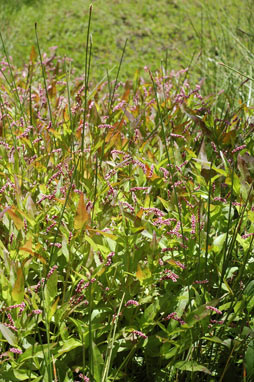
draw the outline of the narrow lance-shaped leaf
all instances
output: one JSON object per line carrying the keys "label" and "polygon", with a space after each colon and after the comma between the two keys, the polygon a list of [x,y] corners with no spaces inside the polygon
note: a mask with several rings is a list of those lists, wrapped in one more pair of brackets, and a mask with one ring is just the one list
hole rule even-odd
{"label": "narrow lance-shaped leaf", "polygon": [[17,276],[16,281],[14,287],[12,291],[12,295],[13,299],[16,303],[20,303],[23,301],[24,297],[24,277],[22,268],[19,268],[17,272]]}
{"label": "narrow lance-shaped leaf", "polygon": [[78,205],[76,216],[74,222],[74,228],[77,229],[81,229],[84,225],[90,221],[90,217],[88,212],[87,212],[84,200],[84,195],[82,194],[81,193],[80,198]]}
{"label": "narrow lance-shaped leaf", "polygon": [[19,230],[23,228],[24,224],[24,223],[20,217],[14,212],[14,208],[13,207],[7,211],[7,213],[13,221],[17,229],[19,229]]}

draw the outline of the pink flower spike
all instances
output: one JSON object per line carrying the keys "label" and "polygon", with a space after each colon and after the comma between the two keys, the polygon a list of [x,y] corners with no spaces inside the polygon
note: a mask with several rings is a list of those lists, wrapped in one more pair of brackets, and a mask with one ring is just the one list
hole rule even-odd
{"label": "pink flower spike", "polygon": [[42,313],[42,310],[38,309],[36,310],[32,310],[32,312],[34,315],[38,315]]}
{"label": "pink flower spike", "polygon": [[58,266],[56,265],[54,266],[50,269],[50,270],[47,275],[47,279],[49,279],[54,272],[56,269],[57,271]]}
{"label": "pink flower spike", "polygon": [[16,348],[10,348],[9,351],[15,354],[21,354],[24,353],[20,350]]}
{"label": "pink flower spike", "polygon": [[128,300],[125,305],[126,307],[131,305],[135,305],[138,306],[139,304],[137,301],[133,300]]}
{"label": "pink flower spike", "polygon": [[186,322],[181,319],[182,318],[178,317],[176,312],[173,312],[170,314],[165,318],[164,317],[164,321],[168,321],[168,320],[172,319],[178,322],[182,325],[186,324]]}
{"label": "pink flower spike", "polygon": [[196,230],[196,218],[194,214],[191,216],[191,228],[192,226],[191,234],[195,234]]}
{"label": "pink flower spike", "polygon": [[198,284],[202,285],[203,284],[207,284],[208,282],[208,280],[206,279],[204,280],[198,280],[194,281],[194,284]]}
{"label": "pink flower spike", "polygon": [[137,336],[145,339],[148,338],[144,333],[140,331],[135,330],[131,333],[134,334],[138,335]]}
{"label": "pink flower spike", "polygon": [[241,150],[246,148],[247,147],[244,143],[244,145],[236,147],[236,148],[232,150],[232,154],[237,153],[235,152],[241,151]]}
{"label": "pink flower spike", "polygon": [[223,312],[218,309],[212,306],[206,306],[206,309],[209,310],[216,312],[218,314],[223,314],[221,313]]}
{"label": "pink flower spike", "polygon": [[210,320],[210,323],[213,324],[217,324],[222,325],[224,322],[224,320]]}
{"label": "pink flower spike", "polygon": [[90,380],[90,379],[81,373],[79,374],[79,378],[80,378],[85,382],[89,382]]}

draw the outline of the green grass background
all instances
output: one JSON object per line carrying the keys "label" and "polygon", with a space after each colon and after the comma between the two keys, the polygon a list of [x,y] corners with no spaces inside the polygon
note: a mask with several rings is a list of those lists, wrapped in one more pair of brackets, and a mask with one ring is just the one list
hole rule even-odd
{"label": "green grass background", "polygon": [[240,70],[243,65],[249,67],[253,43],[252,26],[253,17],[252,12],[253,1],[219,0],[193,1],[187,0],[130,0],[126,1],[116,0],[97,0],[93,1],[79,0],[0,0],[0,9],[2,18],[1,29],[9,54],[13,56],[14,63],[20,65],[27,62],[31,48],[35,43],[34,23],[37,22],[41,49],[47,52],[50,46],[58,45],[58,53],[72,58],[74,67],[81,73],[84,68],[86,34],[88,18],[89,4],[93,3],[93,12],[91,28],[93,44],[92,77],[97,80],[102,78],[106,71],[118,64],[126,37],[128,41],[122,73],[122,79],[132,77],[137,69],[142,69],[144,65],[148,65],[151,69],[159,68],[163,59],[168,55],[168,68],[177,70],[192,65],[193,76],[198,79],[205,73],[207,77],[214,77],[215,65],[214,60],[218,61],[222,60]]}

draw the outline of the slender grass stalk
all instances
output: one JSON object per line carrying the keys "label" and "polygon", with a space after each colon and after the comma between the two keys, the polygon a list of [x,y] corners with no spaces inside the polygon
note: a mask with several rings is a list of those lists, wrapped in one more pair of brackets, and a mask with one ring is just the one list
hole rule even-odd
{"label": "slender grass stalk", "polygon": [[70,66],[67,75],[66,62],[66,58],[64,61],[64,66],[66,81],[67,94],[68,104],[68,111],[70,120],[71,138],[70,146],[71,152],[73,155],[74,147],[74,126],[72,113],[71,106],[71,100],[69,83],[70,79]]}
{"label": "slender grass stalk", "polygon": [[85,86],[84,103],[83,124],[82,128],[81,147],[82,160],[81,163],[81,174],[83,177],[84,171],[84,148],[85,130],[87,115],[88,93],[89,82],[90,68],[91,61],[92,47],[92,41],[90,38],[90,28],[92,16],[92,7],[93,9],[92,3],[89,8],[89,12],[88,23],[86,41],[85,63]]}
{"label": "slender grass stalk", "polygon": [[[109,116],[108,121],[110,121],[111,115],[111,110],[114,100],[114,96],[117,84],[118,78],[119,78],[120,70],[122,65],[126,47],[127,43],[128,40],[126,38],[125,44],[123,48],[121,57],[119,63],[116,77],[113,91],[112,93],[111,84],[109,88],[110,90],[110,94],[108,110],[108,114]],[[106,131],[104,134],[102,146],[101,151],[100,163],[99,167],[101,168],[102,163],[104,155],[105,143],[106,135]],[[107,74],[108,78],[109,77],[108,75],[108,71]]]}
{"label": "slender grass stalk", "polygon": [[249,80],[254,81],[254,78],[251,77],[241,72],[226,64],[222,62],[220,62],[216,63],[227,68],[228,69],[229,69],[235,73],[236,73],[245,78]]}
{"label": "slender grass stalk", "polygon": [[66,206],[69,199],[70,193],[71,192],[74,179],[78,166],[80,159],[80,155],[74,167],[74,171],[73,171],[70,183],[62,210],[60,216],[57,227],[54,237],[53,245],[51,248],[48,266],[47,269],[48,272],[53,263],[55,263],[55,245],[57,237],[58,234],[60,230],[60,226],[62,222],[63,215],[65,211]]}
{"label": "slender grass stalk", "polygon": [[[48,380],[49,382],[53,382],[53,369],[51,364],[51,360],[50,341],[50,331],[48,319],[48,312],[46,308],[45,308],[43,313],[44,313],[44,320],[46,329],[47,343],[48,354],[45,354],[42,341],[41,342],[43,351],[44,360],[46,364],[46,367],[48,375]],[[40,289],[42,296],[42,305],[45,307],[46,307],[45,300],[45,283],[44,286],[41,282]],[[42,276],[40,272],[40,280],[42,280]],[[41,335],[39,338],[41,339]]]}
{"label": "slender grass stalk", "polygon": [[231,240],[226,257],[227,257],[227,261],[228,263],[232,256],[232,253],[236,240],[238,232],[239,233],[243,219],[250,197],[253,187],[253,182],[250,187],[248,195],[245,203],[242,209],[238,220],[236,224],[232,235]]}
{"label": "slender grass stalk", "polygon": [[197,278],[199,281],[200,277],[200,270],[201,254],[201,196],[199,199],[199,210],[198,229],[198,243],[199,247],[198,252],[198,263]]}
{"label": "slender grass stalk", "polygon": [[110,366],[112,356],[113,348],[116,336],[116,332],[118,321],[119,315],[121,311],[123,303],[125,296],[125,292],[124,292],[121,299],[117,313],[117,315],[113,324],[111,327],[110,333],[108,339],[108,345],[105,358],[106,360],[102,376],[102,381],[100,382],[107,382]]}
{"label": "slender grass stalk", "polygon": [[[27,127],[27,120],[25,115],[23,106],[20,99],[16,83],[11,66],[8,53],[7,52],[4,41],[0,30],[0,37],[3,48],[4,53],[7,61],[9,70],[10,70],[11,80],[12,82],[10,87],[14,93],[16,99],[25,124]],[[2,69],[1,72],[3,75]]]}
{"label": "slender grass stalk", "polygon": [[233,283],[233,288],[236,287],[237,283],[242,279],[247,264],[251,254],[252,246],[254,238],[254,236],[252,236],[250,244],[247,252],[246,253],[241,266],[238,274]]}
{"label": "slender grass stalk", "polygon": [[201,69],[202,77],[203,77],[205,73],[204,66],[204,53],[205,55],[204,48],[205,44],[204,43],[204,18],[203,5],[201,8],[201,37],[200,41],[201,47],[200,45],[201,53]]}
{"label": "slender grass stalk", "polygon": [[93,347],[93,340],[92,321],[93,302],[92,299],[92,286],[90,282],[88,289],[89,288],[88,292],[89,300],[89,314],[88,312],[89,317],[88,321],[89,329],[89,370],[90,376],[93,381],[94,377],[94,366]]}
{"label": "slender grass stalk", "polygon": [[29,89],[29,106],[30,122],[31,127],[33,124],[33,117],[32,102],[32,90],[31,92],[32,84],[32,74],[30,73]]}
{"label": "slender grass stalk", "polygon": [[231,220],[231,216],[233,197],[233,190],[234,180],[234,176],[235,164],[231,173],[231,193],[229,210],[228,215],[228,219],[226,236],[224,250],[222,265],[222,269],[220,281],[219,288],[217,292],[221,289],[222,284],[227,267],[229,262],[227,260],[226,262],[226,257],[228,245],[229,233]]}
{"label": "slender grass stalk", "polygon": [[37,23],[35,23],[35,30],[37,49],[38,49],[40,61],[42,73],[44,84],[44,85],[46,96],[48,106],[49,118],[52,123],[53,123],[53,120],[51,106],[49,98],[48,90],[47,88],[46,73],[45,68],[42,59],[42,57],[39,42],[37,30]]}
{"label": "slender grass stalk", "polygon": [[125,41],[125,43],[122,52],[122,53],[118,67],[117,73],[113,89],[112,94],[110,94],[109,110],[109,114],[110,113],[112,106],[114,102],[115,93],[117,85],[120,72],[121,67],[123,62],[123,60],[125,53],[128,40],[127,38]]}
{"label": "slender grass stalk", "polygon": [[[10,130],[13,141],[13,144],[15,148],[16,151],[17,149],[17,141],[16,136],[13,132],[13,129],[11,125],[9,117],[8,112],[5,107],[4,104],[4,102],[2,98],[1,91],[0,92],[0,103],[1,111],[2,115],[6,115],[6,117],[9,129]],[[3,126],[3,134],[5,134],[4,129],[4,123]]]}
{"label": "slender grass stalk", "polygon": [[227,359],[226,364],[222,373],[220,377],[219,382],[223,382],[224,377],[226,372],[227,371],[230,364],[231,358],[236,346],[237,346],[236,341],[233,345],[233,346]]}
{"label": "slender grass stalk", "polygon": [[[164,123],[158,98],[157,93],[157,88],[154,79],[150,70],[149,71],[150,77],[152,81],[157,107],[158,111],[158,114],[161,126],[163,139],[168,163],[170,165],[170,160],[168,148],[165,131]],[[180,210],[178,198],[175,186],[173,181],[173,190],[176,202],[178,215],[179,216],[180,226],[182,237],[183,251],[186,265],[187,267],[187,257],[185,249],[184,238],[183,226],[181,212]],[[171,175],[173,179],[173,175],[171,167],[169,166],[169,170],[171,174]]]}
{"label": "slender grass stalk", "polygon": [[212,191],[211,184],[211,179],[212,161],[210,165],[210,170],[209,175],[210,173],[209,180],[209,184],[208,197],[207,216],[207,222],[206,239],[205,258],[205,268],[204,272],[205,274],[205,278],[207,278],[208,266],[208,251],[209,243],[210,225],[210,215],[211,197],[211,189]]}
{"label": "slender grass stalk", "polygon": [[94,216],[95,206],[97,198],[97,192],[98,176],[98,158],[96,154],[95,172],[94,183],[94,190],[93,205],[91,221],[91,225],[93,225]]}
{"label": "slender grass stalk", "polygon": [[126,358],[123,360],[121,364],[116,371],[116,372],[112,381],[113,382],[116,380],[117,380],[118,375],[121,370],[122,370],[124,366],[128,364],[129,361],[132,357],[136,350],[138,346],[138,344],[135,344],[128,354]]}

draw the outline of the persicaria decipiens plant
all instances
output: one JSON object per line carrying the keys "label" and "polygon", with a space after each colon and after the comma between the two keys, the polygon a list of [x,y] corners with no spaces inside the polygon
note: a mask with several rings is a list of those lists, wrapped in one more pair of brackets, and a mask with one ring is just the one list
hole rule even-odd
{"label": "persicaria decipiens plant", "polygon": [[[254,112],[245,105],[226,121],[214,121],[213,97],[205,98],[200,84],[192,89],[188,71],[152,73],[149,69],[136,81],[125,83],[107,81],[92,89],[84,77],[70,80],[61,60],[55,65],[58,58],[42,56],[45,78],[40,79],[41,68],[33,58],[22,74],[13,68],[17,89],[11,89],[11,82],[0,73],[0,255],[2,263],[0,282],[1,313],[1,366],[6,380],[11,380],[10,370],[21,372],[29,364],[28,379],[77,380],[151,379],[153,375],[171,380],[189,378],[188,373],[197,367],[196,380],[203,380],[204,373],[215,379],[221,378],[225,366],[220,347],[232,337],[238,337],[243,345],[224,357],[240,368],[248,364],[238,362],[250,344],[242,334],[245,321],[252,328],[251,278],[252,272],[253,215],[251,178],[253,174],[253,146],[247,123]],[[11,77],[7,64],[3,73]],[[188,370],[181,364],[188,359]],[[238,303],[245,308],[239,314]]]}

